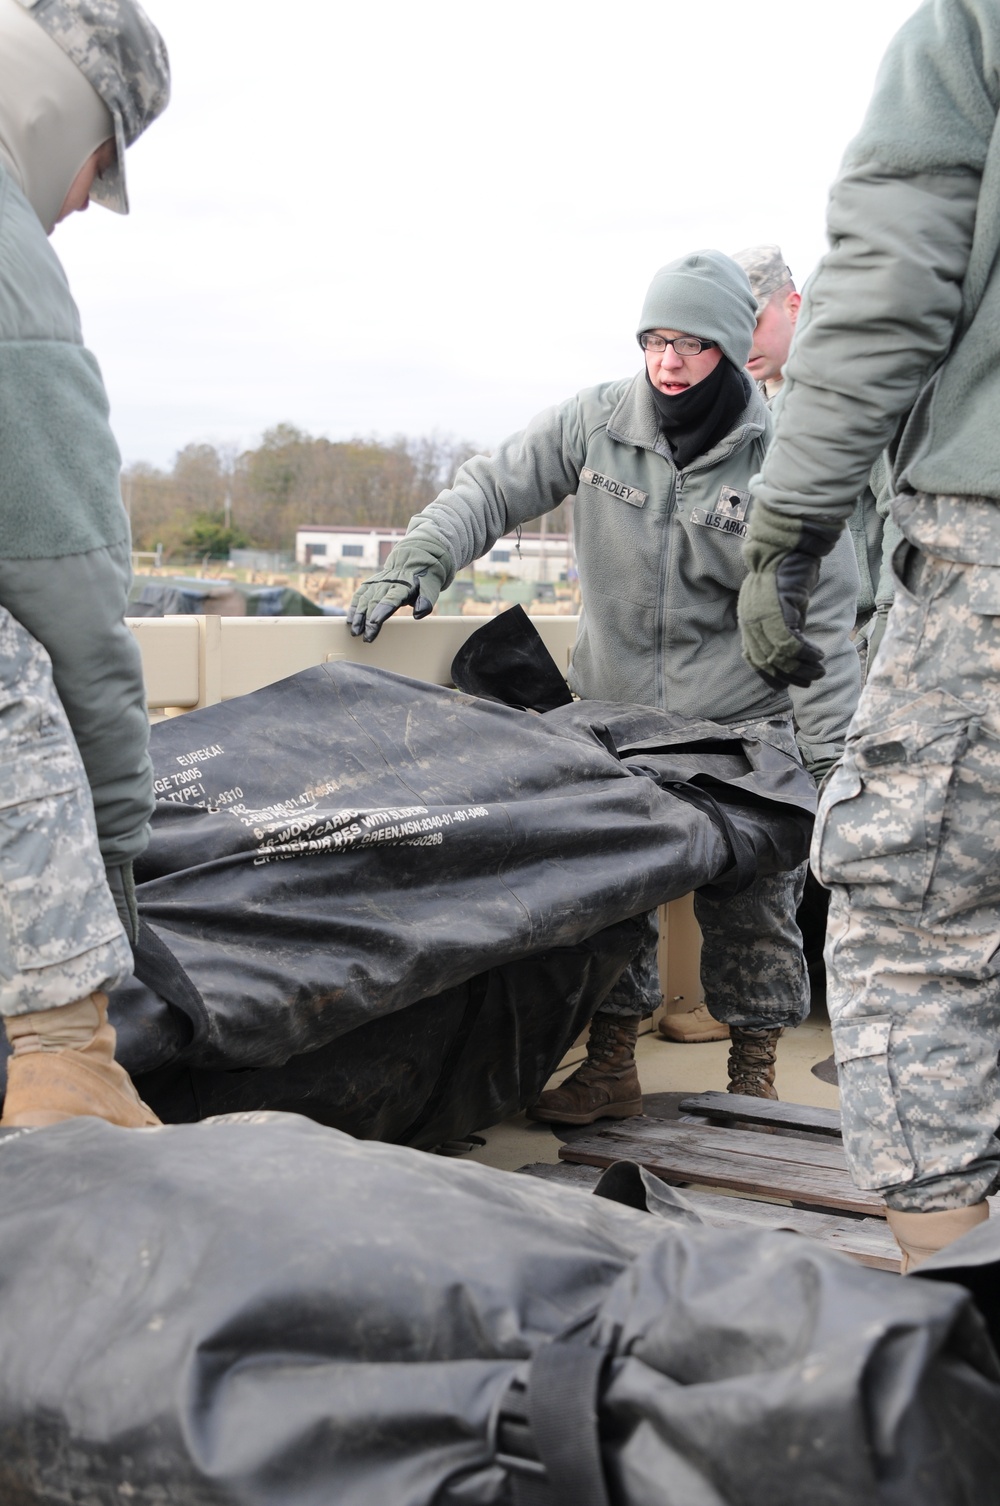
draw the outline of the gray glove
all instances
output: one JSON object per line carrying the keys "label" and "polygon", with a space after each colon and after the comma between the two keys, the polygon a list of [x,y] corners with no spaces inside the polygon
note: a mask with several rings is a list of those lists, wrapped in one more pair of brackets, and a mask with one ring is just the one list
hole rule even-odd
{"label": "gray glove", "polygon": [[134,948],[138,943],[139,923],[133,865],[130,861],[123,864],[106,868],[106,876],[119,917],[130,944]]}
{"label": "gray glove", "polygon": [[432,611],[441,590],[454,573],[451,556],[443,544],[415,535],[403,538],[389,554],[384,567],[366,580],[354,595],[347,615],[352,636],[363,636],[366,643],[372,642],[377,636],[384,621],[402,606],[412,606],[414,618],[420,620]]}
{"label": "gray glove", "polygon": [[737,609],[744,657],[771,688],[805,687],[824,676],[823,652],[806,638],[803,631],[810,598],[817,582],[823,557],[835,547],[842,525],[807,521],[773,512],[758,501],[751,514],[748,535],[742,554],[749,571],[740,590]]}

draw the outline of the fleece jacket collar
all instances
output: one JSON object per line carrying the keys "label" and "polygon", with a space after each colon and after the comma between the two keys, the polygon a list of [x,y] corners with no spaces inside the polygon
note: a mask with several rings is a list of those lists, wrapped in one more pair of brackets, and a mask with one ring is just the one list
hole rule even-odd
{"label": "fleece jacket collar", "polygon": [[[607,424],[607,435],[614,441],[655,452],[673,466],[674,461],[659,425],[657,411],[643,371],[628,386]],[[685,473],[711,467],[764,435],[769,423],[767,407],[757,392],[753,391],[746,407],[729,433],[713,447],[684,468]]]}

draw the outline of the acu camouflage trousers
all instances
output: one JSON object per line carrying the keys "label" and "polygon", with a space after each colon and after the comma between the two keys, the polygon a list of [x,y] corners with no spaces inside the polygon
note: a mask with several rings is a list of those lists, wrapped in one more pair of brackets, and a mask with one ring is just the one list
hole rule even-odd
{"label": "acu camouflage trousers", "polygon": [[890,1206],[900,1211],[931,1212],[972,1205],[993,1189],[1000,1171],[998,1049],[1000,1045],[1000,568],[938,557],[904,542],[896,552],[897,592],[889,624],[851,727],[844,759],[823,791],[813,845],[813,869],[832,894],[826,954],[829,1004],[841,1089],[845,1150],[857,1185],[883,1191]]}
{"label": "acu camouflage trousers", "polygon": [[100,852],[90,791],[80,755],[54,685],[48,652],[4,609],[0,607],[0,1015],[9,1016],[62,1006],[121,982],[132,970],[131,952],[110,893]]}
{"label": "acu camouflage trousers", "polygon": [[[740,894],[719,901],[697,893],[694,898],[694,912],[702,932],[701,979],[705,1002],[714,1018],[735,1028],[766,1030],[799,1025],[809,1012],[809,982],[796,915],[802,896],[808,864],[804,863],[786,872],[762,876]],[[649,917],[650,930],[644,946],[612,990],[599,1012],[635,1017],[648,1015],[662,1002],[657,959],[659,932],[655,910]],[[728,729],[739,736],[766,741],[795,757],[799,756],[790,716],[737,723]]]}

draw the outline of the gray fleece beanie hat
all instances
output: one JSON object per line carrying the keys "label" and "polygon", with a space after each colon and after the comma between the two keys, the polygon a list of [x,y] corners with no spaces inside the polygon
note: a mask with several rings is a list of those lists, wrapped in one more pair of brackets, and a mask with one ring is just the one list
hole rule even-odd
{"label": "gray fleece beanie hat", "polygon": [[757,305],[746,272],[730,257],[716,250],[701,250],[663,266],[656,274],[646,294],[637,335],[653,329],[673,330],[716,341],[724,354],[738,370],[744,367],[751,350],[757,317]]}

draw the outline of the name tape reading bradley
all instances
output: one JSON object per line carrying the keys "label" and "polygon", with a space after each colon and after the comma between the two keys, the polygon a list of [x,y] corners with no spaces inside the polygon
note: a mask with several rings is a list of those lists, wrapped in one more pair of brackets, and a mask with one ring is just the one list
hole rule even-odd
{"label": "name tape reading bradley", "polygon": [[648,499],[648,493],[590,469],[583,468],[581,472],[581,481],[605,491],[634,506],[641,507]]}

